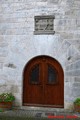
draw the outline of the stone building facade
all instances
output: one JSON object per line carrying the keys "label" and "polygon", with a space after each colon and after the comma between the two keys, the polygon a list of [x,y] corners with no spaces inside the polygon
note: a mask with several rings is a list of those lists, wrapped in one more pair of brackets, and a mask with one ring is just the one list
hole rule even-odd
{"label": "stone building facade", "polygon": [[[22,106],[23,86],[23,74],[24,68],[28,61],[37,56],[41,55],[45,55],[50,56],[56,59],[61,65],[63,69],[64,73],[64,107],[65,109],[73,107],[72,106],[73,102],[76,97],[80,97],[80,0],[0,0],[0,93],[5,92],[11,92],[15,95],[16,99],[15,102],[15,106]],[[34,20],[34,16],[44,16],[46,15],[50,15],[55,16],[54,23],[54,28],[55,34],[51,34],[51,35],[46,34],[35,35],[34,32],[35,21]]]}

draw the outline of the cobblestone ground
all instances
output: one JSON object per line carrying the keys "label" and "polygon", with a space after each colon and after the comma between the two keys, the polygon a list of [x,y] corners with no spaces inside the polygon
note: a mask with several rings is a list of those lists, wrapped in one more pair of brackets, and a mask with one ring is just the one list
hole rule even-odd
{"label": "cobblestone ground", "polygon": [[[14,120],[18,119],[16,120],[20,119],[18,120],[27,120],[38,119],[36,120],[40,119],[39,120],[45,119],[44,120],[48,119],[59,120],[59,119],[63,120],[61,119],[66,120],[80,120],[80,114],[79,113],[69,112],[55,112],[57,111],[52,112],[48,112],[33,110],[24,110],[20,109],[22,110],[12,110],[1,112],[0,113],[0,120],[11,120],[9,119],[13,120],[14,117]],[[7,119],[2,119],[5,118]],[[76,119],[75,117],[76,115]]]}

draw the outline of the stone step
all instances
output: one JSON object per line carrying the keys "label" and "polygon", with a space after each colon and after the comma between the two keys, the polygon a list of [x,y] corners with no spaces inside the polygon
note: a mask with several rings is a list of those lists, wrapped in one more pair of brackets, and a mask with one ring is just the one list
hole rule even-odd
{"label": "stone step", "polygon": [[55,108],[43,107],[31,107],[27,106],[23,106],[18,109],[28,110],[29,112],[29,110],[32,111],[45,112],[71,112],[73,111],[62,108]]}

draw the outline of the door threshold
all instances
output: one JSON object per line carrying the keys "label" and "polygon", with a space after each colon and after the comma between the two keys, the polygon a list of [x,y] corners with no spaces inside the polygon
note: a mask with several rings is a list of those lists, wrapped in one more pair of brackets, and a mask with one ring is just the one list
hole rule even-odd
{"label": "door threshold", "polygon": [[57,108],[45,107],[40,107],[28,106],[21,106],[20,109],[28,110],[33,111],[37,111],[50,112],[52,111],[57,112],[64,112],[66,110],[63,108]]}

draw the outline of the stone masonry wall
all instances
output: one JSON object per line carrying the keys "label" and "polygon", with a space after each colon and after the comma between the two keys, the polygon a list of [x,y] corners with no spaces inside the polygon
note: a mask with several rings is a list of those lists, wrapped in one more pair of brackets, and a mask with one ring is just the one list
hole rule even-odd
{"label": "stone masonry wall", "polygon": [[[80,0],[0,0],[0,93],[5,92],[11,92],[15,95],[16,99],[15,104],[17,106],[22,106],[22,94],[23,86],[22,88],[23,82],[23,70],[28,61],[32,58],[38,55],[48,55],[53,57],[60,62],[64,71],[64,100],[65,108],[69,108],[71,107],[73,102],[76,97],[80,97]],[[55,16],[54,25],[55,34],[53,35],[34,35],[34,16],[36,16],[37,15],[53,15]]]}

